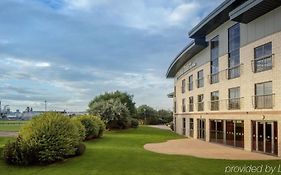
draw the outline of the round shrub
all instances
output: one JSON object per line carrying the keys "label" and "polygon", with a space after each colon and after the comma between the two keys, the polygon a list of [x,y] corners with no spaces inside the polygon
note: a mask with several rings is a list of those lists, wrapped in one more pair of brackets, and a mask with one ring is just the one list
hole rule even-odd
{"label": "round shrub", "polygon": [[36,151],[36,155],[35,159],[37,163],[50,163],[62,160],[67,157],[75,155],[76,151],[75,146],[79,145],[80,141],[79,129],[77,127],[69,118],[61,114],[57,113],[44,113],[33,119],[26,125],[22,128],[19,134],[22,137],[23,141],[27,143],[30,147]]}
{"label": "round shrub", "polygon": [[85,151],[86,150],[86,146],[82,143],[81,143],[77,146],[76,147],[76,151],[75,155],[78,156],[82,155]]}
{"label": "round shrub", "polygon": [[131,121],[131,127],[134,128],[138,128],[139,124],[139,121],[136,119],[132,118]]}
{"label": "round shrub", "polygon": [[78,129],[80,139],[78,140],[82,141],[85,140],[86,134],[86,130],[83,124],[78,120],[76,119],[78,118],[72,118],[73,123],[75,124]]}
{"label": "round shrub", "polygon": [[21,137],[18,137],[16,141],[9,142],[4,146],[3,151],[3,157],[6,162],[6,163],[14,165],[28,165],[32,163],[35,155],[35,152],[23,141]]}
{"label": "round shrub", "polygon": [[88,115],[82,115],[77,117],[77,120],[79,120],[85,128],[86,141],[87,140],[91,140],[89,139],[97,138],[99,135],[100,127],[94,116]]}
{"label": "round shrub", "polygon": [[95,121],[96,122],[97,122],[99,126],[99,130],[98,137],[102,137],[104,132],[106,128],[106,125],[105,124],[99,117],[93,116],[93,118]]}

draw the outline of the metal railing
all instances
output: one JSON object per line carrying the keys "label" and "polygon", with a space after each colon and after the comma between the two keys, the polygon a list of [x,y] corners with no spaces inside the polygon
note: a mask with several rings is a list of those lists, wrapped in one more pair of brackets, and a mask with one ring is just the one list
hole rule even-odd
{"label": "metal railing", "polygon": [[188,83],[188,90],[191,91],[193,90],[193,81],[192,81]]}
{"label": "metal railing", "polygon": [[253,104],[255,109],[269,109],[273,108],[274,104],[274,100],[275,94],[268,94],[264,95],[259,95],[253,96]]}
{"label": "metal railing", "polygon": [[219,77],[220,72],[219,72],[209,75],[209,82],[210,84],[214,84],[219,82],[219,79],[220,75]]}
{"label": "metal railing", "polygon": [[241,64],[228,68],[226,72],[227,72],[227,78],[229,79],[233,79],[239,77],[240,77],[242,66],[244,64]]}
{"label": "metal railing", "polygon": [[260,58],[252,60],[252,69],[254,73],[260,72],[268,70],[271,70],[273,66],[273,58],[274,54]]}
{"label": "metal railing", "polygon": [[201,78],[196,80],[197,86],[197,88],[200,88],[204,86],[204,78]]}
{"label": "metal railing", "polygon": [[199,111],[204,111],[204,102],[198,102],[197,105],[198,108],[196,109]]}
{"label": "metal railing", "polygon": [[233,98],[227,99],[227,104],[228,110],[236,110],[241,109],[241,101],[243,100],[240,100],[244,97],[239,97],[237,98]]}
{"label": "metal railing", "polygon": [[194,103],[189,103],[189,112],[193,112],[194,110]]}
{"label": "metal railing", "polygon": [[220,101],[218,100],[212,100],[214,101],[210,101],[210,107],[211,111],[218,111],[219,109]]}

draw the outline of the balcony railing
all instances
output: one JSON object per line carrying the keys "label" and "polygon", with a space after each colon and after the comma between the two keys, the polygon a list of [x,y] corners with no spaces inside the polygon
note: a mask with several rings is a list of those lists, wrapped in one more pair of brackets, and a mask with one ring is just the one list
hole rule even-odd
{"label": "balcony railing", "polygon": [[254,73],[260,72],[268,70],[271,70],[273,66],[273,56],[274,54],[260,58],[252,60],[252,68]]}
{"label": "balcony railing", "polygon": [[184,106],[186,105],[182,106],[182,112],[186,112],[186,106]]}
{"label": "balcony railing", "polygon": [[234,79],[235,78],[240,77],[242,66],[244,64],[241,64],[234,66],[227,69],[227,78],[230,79]]}
{"label": "balcony railing", "polygon": [[214,84],[219,82],[219,76],[220,72],[219,72],[209,75],[209,80],[210,84]]}
{"label": "balcony railing", "polygon": [[193,90],[193,82],[192,80],[189,84],[188,82],[188,90],[191,91]]}
{"label": "balcony railing", "polygon": [[201,78],[196,80],[197,86],[197,88],[200,88],[204,86],[204,78]]}
{"label": "balcony railing", "polygon": [[194,103],[190,103],[189,106],[189,112],[193,112],[194,110]]}
{"label": "balcony railing", "polygon": [[237,110],[241,109],[241,104],[242,98],[241,97],[239,98],[233,98],[227,99],[228,105],[227,103],[228,109],[229,110]]}
{"label": "balcony railing", "polygon": [[218,111],[219,109],[220,101],[218,100],[212,100],[214,101],[210,101],[210,107],[211,111]]}
{"label": "balcony railing", "polygon": [[259,95],[253,96],[254,105],[255,109],[269,109],[273,108],[274,104],[274,100],[275,94],[269,94],[265,95]]}
{"label": "balcony railing", "polygon": [[197,105],[198,105],[198,109],[196,110],[200,111],[204,111],[204,102],[198,102]]}

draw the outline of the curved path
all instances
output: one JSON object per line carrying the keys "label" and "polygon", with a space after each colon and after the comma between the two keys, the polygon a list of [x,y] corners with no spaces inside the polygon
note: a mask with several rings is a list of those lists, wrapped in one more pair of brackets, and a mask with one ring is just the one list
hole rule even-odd
{"label": "curved path", "polygon": [[2,131],[0,131],[0,137],[16,137],[18,134],[18,132]]}
{"label": "curved path", "polygon": [[172,140],[162,143],[152,143],[144,145],[144,149],[154,152],[166,154],[179,155],[188,155],[196,157],[204,158],[217,159],[240,160],[272,160],[281,159],[277,157],[248,151],[244,151],[244,150],[221,145],[207,142],[195,139],[178,139],[176,140]]}

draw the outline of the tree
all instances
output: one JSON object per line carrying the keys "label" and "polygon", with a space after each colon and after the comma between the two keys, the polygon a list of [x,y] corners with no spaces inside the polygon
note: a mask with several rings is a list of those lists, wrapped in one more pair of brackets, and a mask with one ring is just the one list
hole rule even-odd
{"label": "tree", "polygon": [[157,111],[151,107],[147,105],[142,105],[137,108],[137,110],[138,118],[142,120],[144,123],[145,124],[157,124],[157,119],[158,121],[157,115]]}
{"label": "tree", "polygon": [[168,110],[160,109],[162,110],[158,110],[158,115],[161,121],[161,125],[162,124],[170,123],[173,119],[173,115],[172,111]]}
{"label": "tree", "polygon": [[96,115],[101,117],[101,118],[105,123],[108,129],[124,129],[130,127],[130,121],[129,116],[130,114],[128,109],[124,103],[123,105],[119,99],[110,99],[108,100],[99,100],[90,103],[88,112],[91,114]]}
{"label": "tree", "polygon": [[100,95],[96,97],[89,103],[89,108],[94,103],[110,100],[119,100],[121,103],[122,104],[126,106],[128,110],[131,117],[135,117],[136,115],[136,111],[135,102],[133,102],[133,95],[129,95],[129,94],[125,92],[116,91],[114,92],[107,92],[104,94]]}

